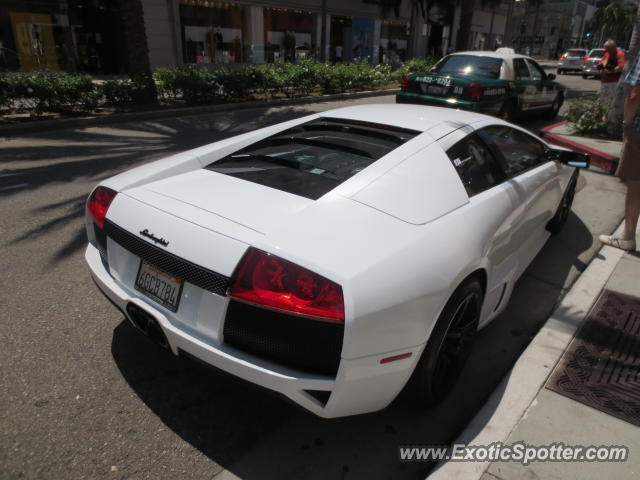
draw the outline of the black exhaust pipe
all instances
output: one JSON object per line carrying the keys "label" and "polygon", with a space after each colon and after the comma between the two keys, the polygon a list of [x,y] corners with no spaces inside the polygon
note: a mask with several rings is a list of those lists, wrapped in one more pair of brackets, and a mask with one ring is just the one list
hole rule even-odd
{"label": "black exhaust pipe", "polygon": [[131,322],[140,330],[151,339],[165,349],[169,349],[169,343],[164,333],[157,320],[153,316],[143,309],[132,303],[129,303],[126,308],[127,314]]}

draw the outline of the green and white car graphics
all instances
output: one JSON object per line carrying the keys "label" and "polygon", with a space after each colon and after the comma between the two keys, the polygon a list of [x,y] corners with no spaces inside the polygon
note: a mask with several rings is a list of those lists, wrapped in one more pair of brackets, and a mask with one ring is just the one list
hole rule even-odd
{"label": "green and white car graphics", "polygon": [[554,80],[556,75],[546,73],[534,59],[508,51],[486,52],[462,52],[449,55],[440,60],[429,72],[413,74],[403,79],[401,91],[396,96],[397,103],[418,103],[471,110],[491,114],[510,120],[527,113],[544,112],[550,119],[555,117],[564,100],[564,87]]}

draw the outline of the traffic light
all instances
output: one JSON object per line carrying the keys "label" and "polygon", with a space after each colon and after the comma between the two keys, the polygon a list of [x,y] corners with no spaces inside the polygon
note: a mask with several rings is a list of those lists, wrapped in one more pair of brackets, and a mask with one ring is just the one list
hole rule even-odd
{"label": "traffic light", "polygon": [[593,35],[591,34],[593,33],[589,32],[585,34],[585,38],[589,38]]}

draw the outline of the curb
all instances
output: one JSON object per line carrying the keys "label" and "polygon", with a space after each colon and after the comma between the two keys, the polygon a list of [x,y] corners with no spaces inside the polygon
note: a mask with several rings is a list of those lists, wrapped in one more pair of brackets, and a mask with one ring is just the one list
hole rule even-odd
{"label": "curb", "polygon": [[[579,277],[552,314],[518,359],[511,370],[505,375],[480,410],[453,443],[469,445],[488,445],[499,442],[505,443],[522,418],[524,417],[567,347],[577,332],[624,253],[623,251],[610,246],[603,246],[594,257],[588,267]],[[482,462],[441,461],[427,478],[429,480],[448,480],[454,478],[469,480],[479,480],[492,463],[488,461]],[[616,231],[621,231],[622,223]]]}
{"label": "curb", "polygon": [[614,174],[618,166],[619,158],[589,147],[574,141],[568,139],[561,135],[550,133],[553,129],[566,124],[568,121],[564,121],[542,128],[541,131],[541,137],[550,143],[567,148],[582,153],[589,154],[592,163],[612,174]]}
{"label": "curb", "polygon": [[95,126],[136,121],[151,120],[172,117],[179,117],[263,107],[274,107],[341,100],[345,100],[396,94],[400,89],[386,89],[380,90],[333,94],[271,100],[263,100],[190,107],[159,109],[139,112],[119,113],[95,117],[90,116],[37,121],[5,125],[0,125],[0,136],[10,136],[45,131],[80,127],[85,128]]}

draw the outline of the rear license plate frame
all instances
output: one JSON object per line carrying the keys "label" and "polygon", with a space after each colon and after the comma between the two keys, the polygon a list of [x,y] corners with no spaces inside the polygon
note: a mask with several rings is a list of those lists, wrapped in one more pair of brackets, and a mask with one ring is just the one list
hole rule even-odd
{"label": "rear license plate frame", "polygon": [[[184,279],[173,276],[147,261],[141,260],[139,265],[134,284],[134,288],[138,291],[162,306],[175,313],[178,310],[182,295],[184,284]],[[143,274],[148,274],[142,282],[141,280]],[[169,291],[165,290],[168,286],[173,288]],[[164,286],[159,283],[164,283]],[[147,287],[147,280],[149,278]]]}

